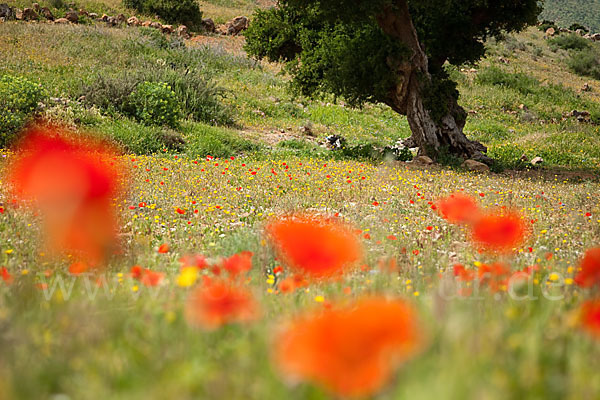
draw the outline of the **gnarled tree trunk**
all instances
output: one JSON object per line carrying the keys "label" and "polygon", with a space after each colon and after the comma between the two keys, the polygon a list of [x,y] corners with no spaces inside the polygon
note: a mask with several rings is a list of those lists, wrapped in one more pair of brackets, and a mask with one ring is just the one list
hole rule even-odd
{"label": "gnarled tree trunk", "polygon": [[435,120],[432,116],[432,112],[425,107],[424,98],[435,94],[425,93],[426,87],[431,83],[432,79],[428,66],[428,59],[419,42],[417,34],[411,18],[406,0],[397,0],[394,6],[388,6],[377,19],[378,24],[386,34],[397,39],[406,45],[412,53],[409,60],[388,60],[388,64],[397,73],[398,81],[387,102],[390,107],[400,114],[406,115],[413,135],[407,140],[407,144],[416,145],[419,149],[419,155],[428,155],[435,160],[441,148],[446,148],[450,153],[491,164],[492,160],[485,155],[486,147],[476,141],[471,141],[464,135],[463,130],[467,114],[454,97],[441,94],[447,97],[447,113],[442,118]]}

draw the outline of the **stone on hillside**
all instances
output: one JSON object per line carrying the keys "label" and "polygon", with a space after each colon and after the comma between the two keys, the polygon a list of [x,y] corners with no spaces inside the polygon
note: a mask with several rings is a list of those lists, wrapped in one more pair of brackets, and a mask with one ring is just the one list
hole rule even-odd
{"label": "stone on hillside", "polygon": [[556,32],[554,28],[550,27],[551,28],[548,28],[545,32],[546,37],[552,37],[554,36]]}
{"label": "stone on hillside", "polygon": [[168,34],[172,34],[173,32],[173,26],[171,25],[162,25],[161,29],[162,33]]}
{"label": "stone on hillside", "polygon": [[98,19],[103,22],[107,22],[109,17],[107,14],[102,14],[102,16]]}
{"label": "stone on hillside", "polygon": [[118,23],[125,23],[127,20],[126,16],[124,14],[120,13],[121,14],[118,14],[116,18]]}
{"label": "stone on hillside", "polygon": [[190,37],[187,26],[183,25],[181,25],[177,28],[176,32],[177,36],[186,39]]}
{"label": "stone on hillside", "polygon": [[80,17],[81,16],[89,16],[89,13],[84,9],[79,9],[78,13]]}
{"label": "stone on hillside", "polygon": [[65,15],[65,18],[69,21],[73,23],[77,23],[79,19],[79,17],[78,12],[71,10],[72,11],[68,11]]}
{"label": "stone on hillside", "polygon": [[583,87],[582,87],[581,91],[586,92],[592,91],[591,90],[591,85],[590,87],[589,83],[584,83]]}
{"label": "stone on hillside", "polygon": [[141,26],[144,27],[150,27],[152,23],[153,22],[148,20],[143,22],[142,22]]}
{"label": "stone on hillside", "polygon": [[54,20],[54,23],[57,24],[68,24],[71,22],[68,19],[64,18],[61,18]]}
{"label": "stone on hillside", "polygon": [[54,21],[55,18],[48,7],[44,7],[42,8],[41,9],[41,13],[44,17],[46,19],[50,21]]}
{"label": "stone on hillside", "polygon": [[23,14],[23,18],[22,19],[27,21],[34,20],[38,20],[39,18],[38,14],[36,13],[34,9],[30,8],[25,8],[22,13]]}
{"label": "stone on hillside", "polygon": [[118,17],[111,16],[109,16],[106,21],[106,24],[110,27],[118,26],[119,22],[117,18]]}
{"label": "stone on hillside", "polygon": [[33,2],[32,7],[38,14],[41,10],[41,8],[39,4],[40,3],[34,3]]}
{"label": "stone on hillside", "polygon": [[99,17],[97,13],[90,13],[88,14],[89,18],[94,19],[98,19],[98,17]]}
{"label": "stone on hillside", "polygon": [[9,19],[13,17],[14,16],[12,8],[7,4],[6,3],[2,3],[1,5],[0,3],[0,17],[2,18]]}
{"label": "stone on hillside", "polygon": [[214,33],[216,29],[216,27],[214,21],[210,18],[206,18],[208,19],[203,19],[201,24],[203,29],[207,32],[212,33]]}
{"label": "stone on hillside", "polygon": [[23,20],[23,10],[16,8],[14,11],[15,19],[18,20]]}
{"label": "stone on hillside", "polygon": [[412,163],[416,165],[424,165],[424,166],[428,165],[432,165],[434,163],[432,159],[431,158],[427,156],[426,156],[423,155],[415,157],[412,161]]}
{"label": "stone on hillside", "polygon": [[249,21],[247,17],[243,16],[239,16],[226,23],[227,34],[230,35],[237,35],[242,31],[248,28]]}
{"label": "stone on hillside", "polygon": [[138,18],[134,16],[131,17],[126,20],[127,24],[127,25],[132,26],[139,26],[140,24],[140,22]]}
{"label": "stone on hillside", "polygon": [[531,164],[535,166],[543,163],[544,162],[543,158],[538,156],[539,157],[536,157],[531,160]]}
{"label": "stone on hillside", "polygon": [[576,34],[580,36],[584,36],[586,32],[582,29],[577,29],[575,32]]}
{"label": "stone on hillside", "polygon": [[600,41],[600,33],[596,33],[592,35],[591,34],[591,39],[594,41]]}
{"label": "stone on hillside", "polygon": [[162,24],[158,22],[151,22],[150,27],[155,29],[162,30]]}
{"label": "stone on hillside", "polygon": [[462,164],[462,167],[470,171],[483,172],[487,172],[491,169],[485,164],[475,160],[469,159]]}

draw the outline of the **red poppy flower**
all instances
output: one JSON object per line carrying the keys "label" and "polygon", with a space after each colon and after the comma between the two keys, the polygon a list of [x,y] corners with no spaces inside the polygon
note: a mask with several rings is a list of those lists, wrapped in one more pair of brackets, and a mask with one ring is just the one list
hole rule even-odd
{"label": "red poppy flower", "polygon": [[600,339],[600,299],[590,300],[583,303],[580,310],[580,319],[583,329],[597,338]]}
{"label": "red poppy flower", "polygon": [[318,383],[337,395],[344,396],[369,396],[380,390],[400,364],[415,354],[422,344],[422,337],[414,310],[407,304],[398,300],[392,301],[382,298],[374,297],[360,300],[353,305],[338,308],[333,306],[300,317],[291,322],[287,328],[280,333],[275,342],[274,359],[280,371],[292,380],[304,380]]}
{"label": "red poppy flower", "polygon": [[577,284],[582,287],[600,286],[600,247],[588,249],[580,263],[581,270],[574,279]]}
{"label": "red poppy flower", "polygon": [[460,280],[465,282],[469,282],[473,280],[475,276],[475,271],[471,270],[467,270],[463,265],[458,264],[453,267],[453,272],[454,276],[459,278]]}
{"label": "red poppy flower", "polygon": [[0,276],[5,283],[11,285],[14,279],[13,276],[9,273],[6,267],[1,267],[0,270]]}
{"label": "red poppy flower", "polygon": [[253,253],[249,251],[245,251],[238,254],[236,254],[226,259],[222,262],[222,266],[229,274],[232,279],[235,279],[238,275],[243,274],[251,270],[252,266],[252,261]]}
{"label": "red poppy flower", "polygon": [[525,239],[526,235],[526,228],[524,223],[520,216],[517,212],[510,212],[506,214],[489,213],[482,216],[475,221],[471,227],[472,239],[477,243],[485,250],[489,251],[506,253],[511,251],[512,249],[521,245]]}
{"label": "red poppy flower", "polygon": [[157,286],[161,284],[164,278],[165,274],[160,272],[156,272],[149,269],[146,269],[138,265],[131,267],[131,276],[135,279],[140,281],[144,286],[151,287]]}
{"label": "red poppy flower", "polygon": [[180,258],[179,261],[181,265],[181,268],[191,267],[195,267],[201,270],[208,267],[208,263],[205,257],[196,253],[195,255],[186,255]]}
{"label": "red poppy flower", "polygon": [[472,197],[459,192],[458,192],[438,200],[436,209],[440,216],[452,223],[459,224],[465,224],[476,220],[480,212],[477,202]]}
{"label": "red poppy flower", "polygon": [[80,275],[83,273],[87,272],[89,268],[88,265],[82,262],[75,262],[69,266],[69,273],[76,276]]}
{"label": "red poppy flower", "polygon": [[64,131],[53,128],[37,127],[26,132],[24,139],[14,148],[17,155],[8,167],[6,180],[13,192],[15,198],[35,201],[41,212],[46,230],[45,236],[49,250],[83,256],[89,264],[98,264],[113,250],[117,241],[117,221],[112,203],[120,194],[123,181],[122,169],[114,159],[116,154],[104,143],[98,143],[88,140],[68,141]]}
{"label": "red poppy flower", "polygon": [[484,264],[479,267],[478,274],[479,279],[482,284],[487,284],[492,292],[496,292],[503,289],[507,289],[508,281],[511,275],[511,271],[509,267],[504,264],[498,262],[490,265]]}
{"label": "red poppy flower", "polygon": [[360,260],[362,253],[361,245],[352,228],[338,221],[317,216],[301,214],[302,215],[287,216],[271,222],[266,229],[273,244],[281,259],[292,268],[313,278],[326,278],[341,274],[345,270]]}
{"label": "red poppy flower", "polygon": [[248,322],[254,320],[258,315],[258,307],[251,293],[246,289],[233,283],[220,280],[214,280],[207,285],[197,287],[190,295],[187,300],[185,310],[186,318],[190,324],[208,330],[213,330],[225,324],[235,322]]}
{"label": "red poppy flower", "polygon": [[169,244],[161,244],[158,249],[158,253],[164,254],[169,252],[170,248]]}

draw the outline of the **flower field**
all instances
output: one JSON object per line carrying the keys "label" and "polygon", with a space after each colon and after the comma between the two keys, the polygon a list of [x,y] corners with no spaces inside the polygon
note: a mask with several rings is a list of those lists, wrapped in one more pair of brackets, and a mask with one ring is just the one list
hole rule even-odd
{"label": "flower field", "polygon": [[598,307],[600,212],[597,181],[573,181],[558,175],[544,179],[415,167],[399,162],[377,164],[291,156],[279,159],[268,157],[193,158],[171,154],[160,156],[119,155],[77,140],[71,144],[51,136],[33,148],[2,152],[3,177],[0,216],[1,279],[0,284],[0,398],[131,398],[322,399],[327,398],[430,399],[435,397],[463,399],[552,398],[594,399],[600,394],[599,367],[600,311]]}

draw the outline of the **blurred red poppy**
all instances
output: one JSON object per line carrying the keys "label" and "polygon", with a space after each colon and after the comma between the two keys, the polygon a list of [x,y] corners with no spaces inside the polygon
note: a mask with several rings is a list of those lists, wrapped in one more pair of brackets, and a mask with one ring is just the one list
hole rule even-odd
{"label": "blurred red poppy", "polygon": [[131,276],[135,279],[140,281],[144,286],[151,287],[157,286],[161,284],[164,278],[165,274],[161,272],[152,271],[152,270],[144,268],[138,265],[131,267]]}
{"label": "blurred red poppy", "polygon": [[340,307],[331,306],[296,318],[276,338],[274,350],[274,360],[281,372],[291,380],[304,380],[318,383],[339,396],[369,396],[379,391],[392,375],[397,366],[415,354],[421,346],[423,341],[416,313],[411,306],[402,301],[374,297],[360,300],[352,305]]}
{"label": "blurred red poppy", "polygon": [[305,214],[300,214],[280,218],[270,222],[266,229],[269,237],[280,257],[289,267],[312,278],[328,278],[340,274],[360,260],[362,256],[362,248],[357,236],[352,228],[341,222],[323,217]]}
{"label": "blurred red poppy", "polygon": [[512,211],[505,214],[494,213],[494,212],[483,215],[476,220],[471,227],[472,239],[486,251],[506,253],[511,252],[513,248],[520,246],[524,242],[526,235],[526,227],[520,215],[516,211]]}
{"label": "blurred red poppy", "polygon": [[13,276],[9,273],[6,267],[1,267],[0,270],[0,276],[5,283],[10,285],[13,281],[14,280]]}
{"label": "blurred red poppy", "polygon": [[117,241],[117,220],[112,202],[120,195],[123,182],[123,174],[119,164],[115,159],[116,154],[107,144],[78,137],[77,141],[67,139],[67,133],[59,128],[36,127],[26,132],[22,141],[15,147],[16,157],[8,164],[6,180],[15,198],[34,202],[41,212],[46,232],[45,238],[49,249],[82,257],[91,265],[99,264],[115,249]]}
{"label": "blurred red poppy", "polygon": [[472,197],[459,192],[456,192],[447,197],[439,199],[436,204],[436,210],[442,217],[451,223],[460,224],[464,224],[472,222],[476,220],[480,213],[477,202]]}
{"label": "blurred red poppy", "polygon": [[581,270],[576,276],[574,280],[579,286],[583,287],[600,286],[600,247],[588,249],[586,252],[580,263]]}
{"label": "blurred red poppy", "polygon": [[205,257],[201,255],[197,254],[191,255],[186,255],[180,258],[179,260],[182,269],[188,267],[195,267],[201,270],[208,267],[208,263]]}
{"label": "blurred red poppy", "polygon": [[170,247],[169,244],[161,244],[158,249],[158,253],[163,254],[168,253],[170,251]]}
{"label": "blurred red poppy", "polygon": [[208,281],[204,286],[198,286],[188,297],[185,308],[185,313],[187,321],[192,325],[197,326],[206,330],[214,330],[225,324],[235,322],[248,322],[254,320],[258,315],[258,307],[252,295],[248,290],[229,281],[217,280]]}
{"label": "blurred red poppy", "polygon": [[222,266],[229,274],[230,278],[235,279],[238,275],[243,274],[251,270],[252,266],[252,261],[253,253],[249,251],[245,251],[234,255],[222,261]]}
{"label": "blurred red poppy", "polygon": [[583,329],[597,338],[600,339],[600,299],[590,300],[583,303],[580,310],[580,319]]}

